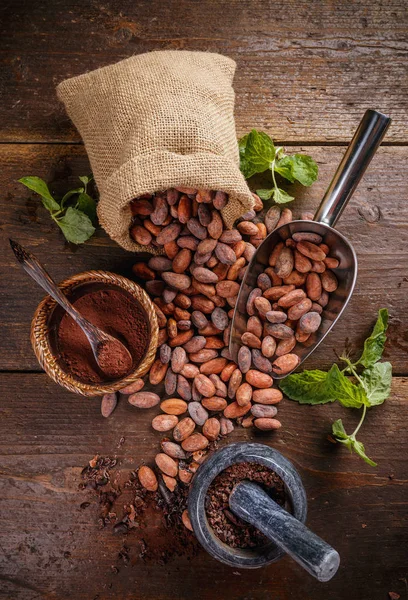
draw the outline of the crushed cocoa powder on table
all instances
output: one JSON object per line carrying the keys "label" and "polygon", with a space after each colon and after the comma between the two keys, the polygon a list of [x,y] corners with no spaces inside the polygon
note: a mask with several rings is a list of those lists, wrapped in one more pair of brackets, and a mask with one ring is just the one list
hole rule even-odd
{"label": "crushed cocoa powder on table", "polygon": [[118,564],[135,564],[142,560],[148,563],[165,564],[177,555],[190,559],[197,555],[200,547],[194,535],[186,529],[182,522],[181,516],[187,505],[188,487],[180,483],[174,492],[167,494],[165,499],[160,492],[148,492],[139,482],[136,472],[118,468],[117,458],[95,456],[82,471],[79,489],[91,491],[90,501],[80,503],[81,509],[88,509],[95,504],[95,498],[98,503],[98,524],[101,529],[110,529],[113,535],[124,536],[125,541],[117,556]]}
{"label": "crushed cocoa powder on table", "polygon": [[206,505],[207,518],[216,536],[223,542],[234,548],[250,548],[262,546],[270,542],[258,529],[234,515],[229,507],[229,497],[235,485],[244,480],[253,481],[262,487],[274,501],[283,506],[286,500],[286,495],[283,481],[275,472],[260,464],[248,462],[237,464],[227,468],[214,479],[207,492]]}
{"label": "crushed cocoa powder on table", "polygon": [[[149,326],[147,318],[142,308],[137,301],[125,293],[111,289],[102,289],[83,295],[74,302],[75,308],[89,321],[107,333],[120,340],[128,349],[132,357],[134,368],[139,364],[145,355],[149,339]],[[70,372],[81,381],[88,383],[100,383],[106,380],[106,376],[99,368],[96,362],[90,345],[84,333],[68,314],[63,314],[57,336],[58,347],[62,360]]]}

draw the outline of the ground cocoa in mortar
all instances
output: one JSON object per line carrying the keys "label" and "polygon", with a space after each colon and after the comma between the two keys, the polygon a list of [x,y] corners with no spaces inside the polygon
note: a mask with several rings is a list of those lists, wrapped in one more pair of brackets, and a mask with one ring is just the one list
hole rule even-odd
{"label": "ground cocoa in mortar", "polygon": [[241,520],[232,513],[229,507],[229,497],[235,485],[244,480],[250,480],[260,485],[278,505],[284,506],[286,498],[285,488],[282,479],[274,472],[261,464],[248,462],[234,465],[226,469],[215,478],[208,490],[206,502],[206,510],[208,521],[216,536],[223,542],[234,548],[250,548],[262,546],[270,542],[262,533],[253,526]]}
{"label": "ground cocoa in mortar", "polygon": [[[89,292],[74,302],[75,308],[90,322],[121,341],[128,348],[133,360],[133,369],[140,363],[146,352],[149,336],[149,325],[143,310],[132,298],[122,292],[110,289]],[[64,314],[59,327],[57,337],[58,348],[62,359],[71,373],[80,380],[87,383],[100,383],[106,380],[106,376],[102,372],[95,361],[91,347],[84,333],[68,314]]]}

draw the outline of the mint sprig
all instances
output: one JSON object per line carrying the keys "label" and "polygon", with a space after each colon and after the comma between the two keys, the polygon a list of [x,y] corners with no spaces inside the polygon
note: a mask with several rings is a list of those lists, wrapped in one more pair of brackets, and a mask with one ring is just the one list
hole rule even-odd
{"label": "mint sprig", "polygon": [[[363,352],[358,360],[353,363],[347,355],[343,355],[339,358],[347,365],[341,370],[335,363],[328,372],[317,370],[312,370],[297,374],[290,375],[281,381],[280,388],[289,398],[303,404],[325,404],[336,400],[346,408],[363,409],[359,424],[351,435],[346,434],[341,418],[332,424],[332,431],[335,441],[343,444],[357,454],[371,466],[377,466],[366,454],[364,446],[356,437],[366,416],[367,409],[381,404],[390,396],[392,377],[392,365],[388,362],[380,362],[383,352],[386,339],[386,332],[388,325],[388,310],[384,308],[379,311],[376,323],[370,336],[365,340]],[[355,383],[351,381],[347,375],[353,376]]]}
{"label": "mint sprig", "polygon": [[292,202],[295,198],[279,187],[275,177],[276,172],[291,183],[297,181],[306,186],[310,186],[318,177],[318,167],[316,163],[310,156],[301,154],[285,155],[283,147],[276,147],[270,137],[265,133],[254,130],[239,140],[240,166],[243,175],[247,179],[258,173],[263,173],[270,170],[272,179],[273,187],[266,189],[257,190],[258,196],[265,202],[272,199],[279,204]]}
{"label": "mint sprig", "polygon": [[67,241],[77,244],[83,243],[91,237],[95,231],[96,215],[96,201],[87,192],[87,187],[93,176],[83,176],[79,177],[84,186],[70,190],[58,201],[51,193],[45,181],[38,177],[34,176],[20,178],[18,181],[34,192],[40,195],[43,206],[47,209],[55,223],[60,227]]}

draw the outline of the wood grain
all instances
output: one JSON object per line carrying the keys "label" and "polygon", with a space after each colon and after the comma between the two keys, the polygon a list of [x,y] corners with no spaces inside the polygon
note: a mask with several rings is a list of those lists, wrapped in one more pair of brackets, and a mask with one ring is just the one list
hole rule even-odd
{"label": "wood grain", "polygon": [[[131,266],[135,260],[134,255],[121,249],[100,230],[87,244],[78,247],[67,244],[36,197],[16,181],[20,176],[29,174],[43,176],[57,192],[62,193],[79,182],[76,177],[90,171],[83,147],[60,145],[15,145],[0,146],[0,156],[3,166],[0,176],[0,184],[5,200],[0,206],[0,218],[3,250],[0,257],[0,293],[3,300],[0,309],[0,316],[3,326],[3,350],[0,354],[0,368],[7,370],[40,370],[29,344],[29,328],[32,315],[43,294],[18,266],[8,246],[8,236],[12,237],[30,249],[43,261],[57,282],[78,272],[90,269],[106,269],[131,277]],[[335,351],[342,352],[347,338],[360,348],[374,321],[378,308],[385,305],[390,309],[391,321],[386,356],[393,364],[395,374],[408,374],[408,315],[406,309],[406,297],[408,286],[408,210],[406,199],[408,190],[404,173],[408,171],[408,157],[403,147],[382,147],[378,153],[338,224],[338,228],[354,245],[359,261],[358,283],[352,300],[341,321],[323,344],[304,365],[309,368],[327,368],[336,358]],[[343,153],[343,148],[313,147],[292,149],[309,152],[318,162],[320,171],[319,180],[309,189],[290,187],[298,197],[294,204],[294,213],[298,215],[301,210],[315,210]]]}
{"label": "wood grain", "polygon": [[[332,582],[324,585],[317,583],[288,558],[260,571],[235,571],[217,563],[201,551],[192,563],[188,555],[173,558],[165,565],[140,560],[139,538],[150,538],[158,525],[158,514],[146,530],[133,532],[125,538],[113,534],[111,529],[99,530],[97,524],[98,506],[91,495],[78,491],[80,471],[94,455],[118,455],[121,470],[135,469],[143,459],[151,463],[161,436],[150,428],[150,420],[157,410],[139,411],[122,399],[112,418],[105,420],[99,415],[99,400],[87,400],[63,391],[42,374],[0,374],[0,445],[0,598],[27,600],[41,599],[66,600],[153,598],[157,600],[196,598],[203,600],[218,598],[262,600],[266,598],[342,600],[346,597],[357,599],[384,600],[390,590],[405,594],[402,578],[406,577],[407,509],[408,482],[405,455],[407,444],[408,378],[394,379],[392,396],[383,406],[370,410],[360,434],[369,455],[379,462],[375,470],[326,439],[331,421],[341,416],[349,429],[358,421],[357,413],[335,406],[306,407],[286,400],[279,409],[284,428],[275,434],[253,434],[239,428],[227,441],[253,439],[272,445],[292,460],[301,473],[309,499],[308,525],[338,549],[342,560],[340,571]],[[124,542],[129,549],[130,563],[127,567],[117,557]],[[79,504],[90,500],[91,506],[81,511]],[[123,435],[126,443],[118,450],[118,441]],[[118,575],[112,572],[112,565],[120,569]]]}
{"label": "wood grain", "polygon": [[371,107],[388,113],[394,118],[387,141],[406,143],[408,136],[406,113],[408,105],[407,54],[408,15],[405,0],[371,1],[358,0],[354,2],[310,0],[264,0],[217,2],[142,0],[136,3],[131,0],[97,2],[93,0],[56,0],[40,4],[27,0],[5,0],[2,11],[0,45],[0,58],[2,66],[0,117],[2,124],[0,141],[79,141],[78,135],[56,98],[55,87],[62,80],[139,53],[163,49],[181,49],[220,52],[236,60],[238,65],[235,81],[237,126],[240,134],[254,127],[266,130],[279,140],[318,142],[349,140],[366,108]]}
{"label": "wood grain", "polygon": [[[104,0],[44,0],[4,0],[0,8],[0,187],[2,194],[0,205],[0,598],[6,600],[212,600],[216,598],[232,600],[386,600],[391,590],[408,599],[406,552],[408,541],[407,499],[408,341],[408,233],[407,182],[408,104],[407,53],[408,14],[405,1],[232,0],[228,2],[184,0]],[[341,567],[333,582],[318,584],[288,558],[260,571],[234,571],[215,562],[203,550],[193,560],[187,553],[163,563],[141,560],[139,538],[163,539],[159,512],[126,537],[97,528],[98,507],[94,496],[78,490],[81,469],[97,453],[118,456],[123,474],[154,458],[160,437],[149,425],[156,411],[139,411],[122,399],[112,418],[102,419],[98,402],[67,393],[40,372],[29,342],[30,319],[42,294],[15,263],[7,242],[10,235],[36,253],[57,280],[91,268],[110,270],[129,276],[135,257],[112,242],[100,228],[88,244],[78,247],[67,244],[35,196],[16,182],[22,175],[42,175],[60,195],[78,183],[77,176],[91,171],[80,138],[55,95],[55,86],[62,80],[139,53],[162,49],[221,52],[236,60],[236,123],[238,136],[255,127],[312,155],[319,162],[320,179],[311,189],[287,188],[295,193],[294,213],[316,208],[366,107],[377,108],[394,118],[384,143],[337,226],[355,246],[359,261],[358,283],[352,301],[334,331],[306,363],[305,368],[327,368],[348,339],[359,348],[373,324],[378,307],[387,306],[392,316],[385,356],[394,366],[393,393],[383,406],[370,409],[360,434],[368,455],[379,463],[375,470],[326,438],[334,419],[342,418],[348,432],[356,425],[359,413],[336,406],[307,407],[285,400],[278,411],[284,427],[273,435],[236,428],[226,442],[254,439],[274,446],[295,463],[305,484],[309,505],[308,525],[340,551]],[[124,543],[129,547],[130,563],[126,565],[117,556]],[[84,510],[79,506],[88,499],[92,503]]]}

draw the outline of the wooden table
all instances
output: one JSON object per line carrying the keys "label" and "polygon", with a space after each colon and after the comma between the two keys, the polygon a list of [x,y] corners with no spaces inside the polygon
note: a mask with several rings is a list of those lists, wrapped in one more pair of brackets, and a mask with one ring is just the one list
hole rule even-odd
{"label": "wooden table", "polygon": [[[0,597],[7,599],[215,599],[387,600],[390,590],[407,599],[407,523],[408,319],[408,227],[407,12],[404,0],[345,2],[341,0],[232,0],[228,2],[183,0],[61,1],[4,0],[1,10],[1,210],[2,250],[1,254],[0,445]],[[350,428],[359,416],[338,406],[303,407],[286,400],[280,412],[284,426],[278,434],[256,436],[286,454],[300,470],[309,495],[309,525],[338,549],[343,563],[333,582],[319,585],[288,558],[260,571],[234,571],[221,565],[202,552],[193,560],[176,557],[163,566],[139,560],[135,539],[128,535],[131,561],[114,572],[123,539],[97,527],[95,505],[80,510],[84,498],[78,487],[80,470],[92,456],[116,453],[123,465],[134,467],[154,456],[160,436],[150,429],[151,412],[138,412],[123,401],[109,420],[100,417],[99,402],[65,392],[42,374],[29,344],[30,318],[42,294],[15,263],[7,244],[8,234],[33,250],[57,280],[90,268],[107,269],[128,275],[134,258],[114,244],[101,230],[83,247],[68,246],[35,197],[16,182],[21,175],[42,175],[57,192],[68,189],[90,168],[80,138],[55,97],[55,85],[63,79],[153,49],[180,49],[216,51],[236,59],[238,66],[235,82],[237,134],[241,135],[253,127],[265,130],[292,150],[305,150],[319,162],[320,180],[310,189],[297,192],[296,209],[315,209],[366,107],[376,108],[393,116],[393,125],[338,226],[354,245],[359,259],[358,284],[349,308],[332,334],[307,363],[308,368],[327,368],[348,339],[358,348],[372,327],[378,307],[388,306],[391,317],[386,356],[394,365],[393,393],[383,406],[371,410],[360,434],[368,452],[379,464],[374,469],[326,440],[331,421],[341,416]],[[233,440],[247,439],[254,435],[237,428]],[[117,449],[121,436],[127,440]]]}

